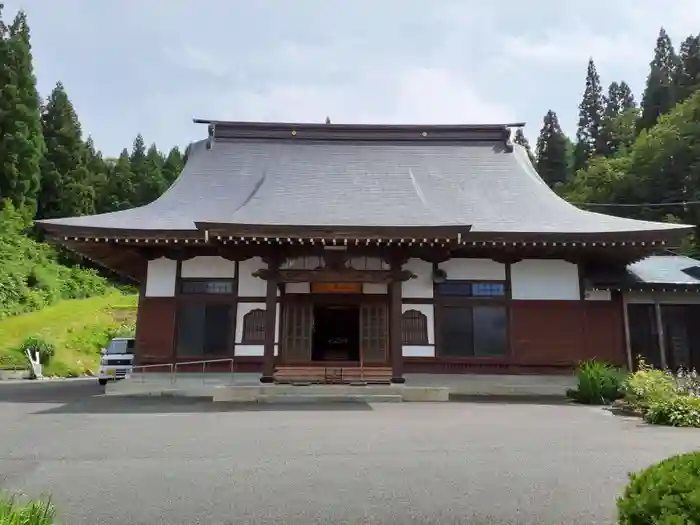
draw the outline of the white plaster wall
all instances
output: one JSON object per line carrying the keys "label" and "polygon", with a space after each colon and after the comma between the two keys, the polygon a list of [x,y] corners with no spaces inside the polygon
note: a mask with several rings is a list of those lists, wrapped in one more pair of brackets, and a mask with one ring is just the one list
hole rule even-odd
{"label": "white plaster wall", "polygon": [[446,272],[448,280],[505,280],[506,276],[506,265],[490,259],[462,258],[455,258],[439,263],[438,267]]}
{"label": "white plaster wall", "polygon": [[653,303],[655,296],[660,304],[700,304],[700,295],[692,292],[659,292],[655,293],[647,292],[625,292],[624,297],[628,303]]}
{"label": "white plaster wall", "polygon": [[289,294],[310,294],[310,283],[306,282],[307,283],[287,283],[285,286],[285,292]]}
{"label": "white plaster wall", "polygon": [[402,306],[402,313],[408,310],[416,310],[424,314],[427,320],[428,342],[431,345],[435,344],[434,307],[432,304],[408,304],[404,303]]}
{"label": "white plaster wall", "polygon": [[236,344],[235,349],[235,356],[250,357],[260,357],[264,356],[264,345],[246,345]]}
{"label": "white plaster wall", "polygon": [[184,278],[235,278],[235,262],[223,258],[218,256],[199,256],[182,262],[181,276]]}
{"label": "white plaster wall", "polygon": [[[243,319],[246,314],[252,310],[259,309],[265,310],[266,306],[265,303],[238,303],[237,307],[236,322],[236,336],[235,340],[236,344],[240,344],[242,340],[243,328]],[[275,343],[279,342],[281,329],[280,322],[280,305],[276,304],[276,320]]]}
{"label": "white plaster wall", "polygon": [[402,346],[402,357],[435,357],[435,350],[434,346]]}
{"label": "white plaster wall", "polygon": [[[264,357],[264,345],[239,345],[241,344],[235,346],[235,357]],[[276,343],[274,354],[276,357],[278,354],[278,346]]]}
{"label": "white plaster wall", "polygon": [[522,300],[580,300],[580,288],[578,266],[563,260],[535,259],[525,259],[511,266],[511,280],[512,298]]}
{"label": "white plaster wall", "polygon": [[596,301],[610,301],[612,297],[610,290],[585,290],[585,300]]}
{"label": "white plaster wall", "polygon": [[386,283],[363,283],[362,288],[362,294],[387,294],[388,287]]}
{"label": "white plaster wall", "polygon": [[239,262],[239,286],[238,293],[239,297],[266,297],[266,281],[252,275],[255,272],[261,269],[267,268],[267,264],[258,256],[253,258]]}
{"label": "white plaster wall", "polygon": [[432,275],[433,263],[414,258],[407,261],[403,268],[415,274],[416,278],[402,282],[402,296],[408,298],[432,298],[434,294]]}
{"label": "white plaster wall", "polygon": [[177,271],[177,261],[165,258],[156,259],[148,261],[147,270],[145,295],[148,297],[171,297],[175,296]]}

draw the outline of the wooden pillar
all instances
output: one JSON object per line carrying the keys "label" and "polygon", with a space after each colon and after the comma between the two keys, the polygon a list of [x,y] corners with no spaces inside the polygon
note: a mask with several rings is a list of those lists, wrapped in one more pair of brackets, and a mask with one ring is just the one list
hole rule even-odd
{"label": "wooden pillar", "polygon": [[627,298],[625,293],[621,291],[620,293],[622,297],[623,318],[624,328],[625,345],[627,361],[629,371],[634,371],[635,367],[635,362],[634,357],[632,353],[630,329],[628,307]]}
{"label": "wooden pillar", "polygon": [[405,379],[403,375],[402,336],[402,284],[398,277],[401,268],[400,264],[392,263],[393,277],[389,285],[389,299],[390,303],[389,312],[389,330],[390,358],[392,369],[392,383],[405,383]]}
{"label": "wooden pillar", "polygon": [[657,327],[658,345],[660,354],[660,358],[661,366],[664,370],[668,366],[666,349],[664,329],[661,308],[658,298],[655,295],[654,300],[655,318]]}
{"label": "wooden pillar", "polygon": [[270,383],[274,382],[275,357],[274,353],[275,347],[276,321],[278,277],[277,273],[279,265],[276,261],[268,260],[268,269],[271,270],[267,278],[266,295],[265,328],[264,351],[263,372],[260,381],[263,383]]}

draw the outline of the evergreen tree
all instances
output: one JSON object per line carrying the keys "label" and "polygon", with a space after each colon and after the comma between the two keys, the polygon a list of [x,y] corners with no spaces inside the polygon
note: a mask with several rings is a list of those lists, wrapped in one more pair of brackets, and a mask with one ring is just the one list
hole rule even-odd
{"label": "evergreen tree", "polygon": [[[75,110],[63,86],[59,81],[50,95],[42,112],[42,123],[43,133],[46,144],[46,151],[41,164],[42,180],[37,216],[42,219],[86,214],[94,212],[94,192],[91,187],[89,174],[86,165],[85,145],[82,139],[82,130]],[[92,193],[93,202],[89,202],[89,197]]]}
{"label": "evergreen tree", "polygon": [[612,82],[609,87],[608,93],[604,100],[605,105],[600,133],[600,149],[595,153],[605,156],[612,156],[624,145],[630,145],[634,138],[635,125],[637,113],[634,98],[628,85],[624,81],[620,83]]}
{"label": "evergreen tree", "polygon": [[163,166],[163,176],[168,187],[173,184],[176,179],[180,174],[184,166],[185,160],[179,148],[176,146],[171,149],[167,157]]}
{"label": "evergreen tree", "polygon": [[139,175],[146,169],[146,154],[147,153],[145,143],[143,136],[139,133],[134,140],[130,157],[131,168],[134,174]]}
{"label": "evergreen tree", "polygon": [[559,183],[564,183],[567,179],[569,168],[567,145],[567,140],[561,129],[556,113],[550,109],[545,116],[543,122],[543,126],[540,132],[536,145],[537,171],[542,179],[552,188]]}
{"label": "evergreen tree", "polygon": [[136,200],[136,183],[135,176],[132,170],[129,151],[125,148],[120,155],[110,168],[108,178],[106,201],[106,208],[110,211],[116,211],[128,209],[133,207]]}
{"label": "evergreen tree", "polygon": [[682,102],[688,98],[700,85],[700,36],[691,36],[685,39],[680,48],[678,61],[676,68],[674,83],[676,91],[676,102]]}
{"label": "evergreen tree", "polygon": [[631,109],[636,109],[637,105],[635,100],[634,95],[629,85],[625,82],[621,81],[618,87],[618,95],[620,111],[622,112]]}
{"label": "evergreen tree", "polygon": [[0,92],[0,200],[8,199],[16,206],[24,209],[27,215],[33,217],[36,209],[36,200],[40,185],[40,164],[44,148],[39,109],[40,103],[33,70],[29,27],[25,13],[20,11],[9,28],[1,21],[2,4],[0,4]]}
{"label": "evergreen tree", "polygon": [[534,166],[536,163],[535,158],[532,152],[529,142],[525,136],[522,128],[517,128],[513,141],[513,142],[520,145],[524,147],[531,162]]}
{"label": "evergreen tree", "polygon": [[678,61],[671,40],[662,26],[658,36],[653,59],[650,64],[650,69],[641,103],[641,114],[637,126],[638,131],[650,128],[656,123],[660,115],[668,112],[675,103],[674,82],[677,75],[677,65]]}
{"label": "evergreen tree", "polygon": [[143,179],[140,181],[139,196],[139,204],[146,204],[155,200],[167,189],[168,185],[163,174],[163,167],[166,160],[157,148],[155,144],[152,144],[147,152],[145,160],[145,171]]}
{"label": "evergreen tree", "polygon": [[601,128],[603,116],[603,99],[600,81],[593,59],[589,59],[586,80],[586,85],[582,100],[579,106],[579,121],[576,136],[576,144],[574,154],[574,170],[584,169],[587,165],[589,160],[594,154],[603,152],[605,148],[601,135]]}
{"label": "evergreen tree", "polygon": [[95,195],[95,213],[103,213],[109,211],[107,198],[108,184],[108,175],[109,169],[101,153],[96,149],[92,137],[89,135],[84,145],[85,157],[84,163],[88,171],[90,184],[94,191]]}

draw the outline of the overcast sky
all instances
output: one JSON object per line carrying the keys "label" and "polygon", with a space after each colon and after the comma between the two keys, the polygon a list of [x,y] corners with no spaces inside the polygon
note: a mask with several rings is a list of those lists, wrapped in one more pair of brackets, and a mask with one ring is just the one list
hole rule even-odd
{"label": "overcast sky", "polygon": [[149,143],[154,141],[163,149],[204,137],[205,129],[190,122],[193,117],[236,120],[323,121],[328,114],[335,123],[489,123],[527,121],[527,135],[534,140],[546,110],[556,110],[566,131],[574,133],[588,56],[594,57],[604,83],[622,79],[630,83],[639,99],[659,27],[664,25],[677,44],[687,34],[700,32],[700,0],[589,0],[582,2],[555,0],[351,0],[5,0],[7,20],[21,7],[29,14],[39,91],[44,97],[58,80],[63,82],[85,128],[105,154],[115,155],[141,132]]}

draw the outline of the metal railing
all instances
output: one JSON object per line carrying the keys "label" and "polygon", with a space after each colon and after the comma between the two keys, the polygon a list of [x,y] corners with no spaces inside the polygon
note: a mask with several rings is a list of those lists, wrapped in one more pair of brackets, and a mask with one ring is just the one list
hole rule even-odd
{"label": "metal railing", "polygon": [[[212,364],[217,363],[230,363],[228,372],[229,380],[233,383],[234,373],[234,358],[224,358],[220,359],[202,360],[162,364],[141,365],[132,367],[132,377],[140,377],[140,382],[144,383],[149,373],[145,371],[159,368],[163,368],[169,376],[170,383],[177,383],[178,368],[186,366],[190,367],[198,365],[201,365],[201,372],[194,372],[202,374],[202,382],[207,384],[207,367]],[[192,373],[192,371],[188,371],[183,373]],[[136,372],[141,369],[141,373]]]}

